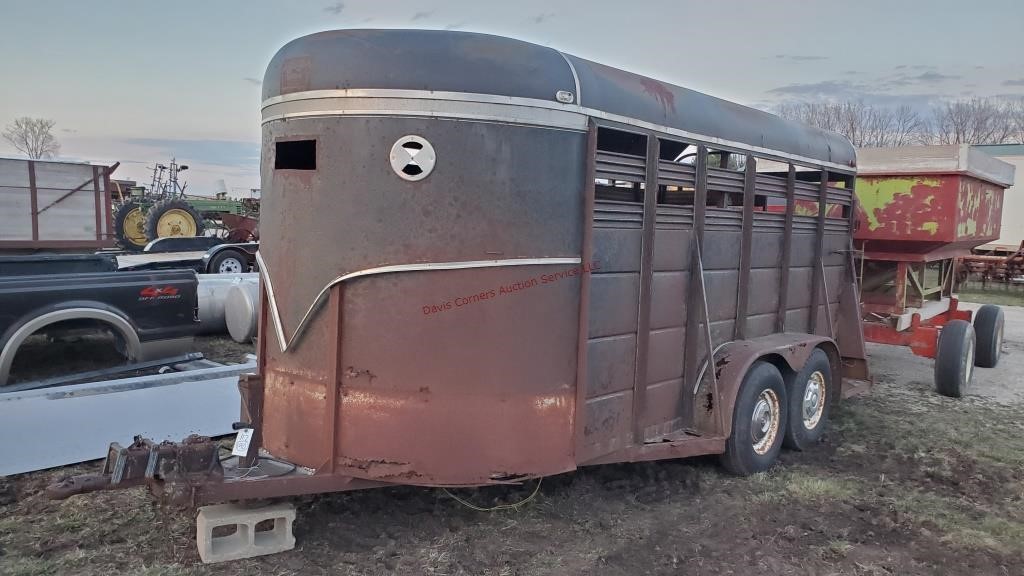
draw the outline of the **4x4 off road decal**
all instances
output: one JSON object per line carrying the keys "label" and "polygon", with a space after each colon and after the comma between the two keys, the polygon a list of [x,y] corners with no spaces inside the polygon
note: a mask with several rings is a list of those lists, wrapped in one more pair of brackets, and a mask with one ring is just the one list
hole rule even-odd
{"label": "4x4 off road decal", "polygon": [[139,301],[179,299],[181,296],[178,288],[171,286],[159,287],[151,286],[142,289],[139,293]]}

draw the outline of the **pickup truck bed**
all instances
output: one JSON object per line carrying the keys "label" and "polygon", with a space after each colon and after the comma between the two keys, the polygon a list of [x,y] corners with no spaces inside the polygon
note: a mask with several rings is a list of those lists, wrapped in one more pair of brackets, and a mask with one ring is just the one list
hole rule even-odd
{"label": "pickup truck bed", "polygon": [[6,385],[16,352],[30,335],[41,330],[47,333],[60,330],[107,329],[118,336],[128,361],[143,361],[181,353],[189,346],[199,326],[197,315],[197,277],[191,270],[160,270],[156,271],[128,271],[0,277],[0,387]]}

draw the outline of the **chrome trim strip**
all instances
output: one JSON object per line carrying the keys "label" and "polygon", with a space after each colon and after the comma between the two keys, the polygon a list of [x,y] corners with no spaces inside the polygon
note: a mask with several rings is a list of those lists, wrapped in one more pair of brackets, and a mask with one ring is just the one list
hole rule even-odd
{"label": "chrome trim strip", "polygon": [[[497,117],[487,120],[517,123],[532,123],[538,121],[536,112],[525,115],[531,120],[515,122],[515,115],[509,116],[508,107],[521,107],[552,110],[583,115],[635,127],[710,145],[748,152],[770,159],[781,159],[807,166],[827,168],[851,174],[855,172],[856,168],[832,162],[823,161],[798,155],[694,133],[574,104],[564,104],[554,101],[483,94],[418,90],[376,89],[340,89],[336,90],[316,90],[286,94],[270,98],[263,102],[264,123],[276,120],[278,115],[269,115],[266,108],[288,102],[329,99],[364,98],[368,100],[380,100],[372,106],[363,105],[361,110],[356,111],[348,108],[314,109],[283,117],[292,118],[340,115],[376,116],[381,115],[413,115],[439,117],[446,117],[460,113],[452,109],[439,114],[422,108],[399,111],[385,102],[401,100],[471,102],[486,104],[499,104],[504,106],[487,111]],[[504,114],[493,114],[499,110]]]}
{"label": "chrome trim strip", "polygon": [[580,84],[576,69],[565,53],[558,51],[567,64],[573,76],[575,87],[575,97],[574,102],[581,105],[582,102]]}
{"label": "chrome trim strip", "polygon": [[364,269],[339,276],[326,284],[318,294],[301,319],[291,337],[286,337],[268,267],[260,251],[256,251],[256,258],[269,300],[269,306],[278,342],[282,352],[286,352],[289,348],[300,336],[314,312],[323,302],[332,287],[347,280],[367,276],[389,273],[414,271],[466,269],[511,266],[580,264],[583,260],[579,257],[561,258],[557,257],[445,262],[437,262],[391,265]]}

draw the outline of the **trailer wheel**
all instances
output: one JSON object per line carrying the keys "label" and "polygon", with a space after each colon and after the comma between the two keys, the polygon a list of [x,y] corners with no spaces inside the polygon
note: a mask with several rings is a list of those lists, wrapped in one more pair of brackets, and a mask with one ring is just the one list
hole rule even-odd
{"label": "trailer wheel", "polygon": [[801,370],[793,376],[787,384],[789,423],[785,430],[784,445],[789,449],[804,450],[814,445],[822,436],[830,414],[831,399],[834,395],[831,367],[828,357],[824,350],[818,348],[811,355]]}
{"label": "trailer wheel", "polygon": [[148,241],[146,237],[145,224],[146,218],[141,206],[134,202],[127,202],[120,205],[114,217],[114,232],[119,246],[125,250],[140,251],[145,247]]}
{"label": "trailer wheel", "polygon": [[1002,348],[1004,328],[1004,315],[1002,309],[998,306],[988,304],[981,307],[977,312],[974,319],[974,329],[976,337],[976,350],[975,365],[979,367],[988,368],[995,367],[998,363]]}
{"label": "trailer wheel", "polygon": [[156,203],[148,212],[145,228],[146,237],[151,241],[163,237],[189,237],[202,236],[204,231],[204,221],[195,209],[185,201],[180,199],[170,199]]}
{"label": "trailer wheel", "polygon": [[240,251],[232,249],[226,249],[217,253],[211,260],[207,272],[218,274],[235,274],[248,272],[249,267],[248,260],[244,254]]}
{"label": "trailer wheel", "polygon": [[774,464],[780,451],[787,423],[787,396],[785,383],[779,370],[769,362],[759,361],[754,363],[745,376],[740,388],[733,411],[732,431],[721,459],[722,465],[731,473],[743,476],[766,470]]}
{"label": "trailer wheel", "polygon": [[976,342],[974,329],[970,322],[962,320],[952,320],[943,327],[939,335],[935,363],[935,382],[938,393],[948,397],[959,398],[963,396],[970,384],[973,372]]}

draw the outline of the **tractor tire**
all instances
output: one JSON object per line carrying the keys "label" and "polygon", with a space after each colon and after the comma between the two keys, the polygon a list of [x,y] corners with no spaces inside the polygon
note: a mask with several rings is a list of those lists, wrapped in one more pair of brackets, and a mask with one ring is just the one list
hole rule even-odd
{"label": "tractor tire", "polygon": [[189,237],[202,236],[204,231],[204,220],[200,215],[187,201],[180,199],[171,199],[156,203],[148,212],[145,229],[146,236],[149,241],[164,237]]}
{"label": "tractor tire", "polygon": [[934,378],[937,392],[942,395],[954,398],[960,398],[966,393],[971,381],[973,374],[976,341],[974,329],[971,323],[963,320],[952,320],[943,327],[939,335],[936,354]]}
{"label": "tractor tire", "polygon": [[734,475],[746,476],[767,470],[775,463],[781,449],[787,424],[788,405],[787,392],[783,377],[775,366],[765,361],[757,361],[750,368],[743,380],[734,405],[732,423],[732,431],[720,460],[724,468]]}
{"label": "tractor tire", "polygon": [[114,216],[114,233],[118,244],[122,249],[130,251],[141,251],[148,242],[146,232],[146,217],[140,205],[134,202],[127,202],[120,205]]}
{"label": "tractor tire", "polygon": [[1002,348],[1004,329],[1004,315],[1002,309],[998,306],[988,304],[982,306],[976,313],[974,317],[974,326],[977,348],[975,358],[975,366],[989,368],[995,367],[998,363]]}

